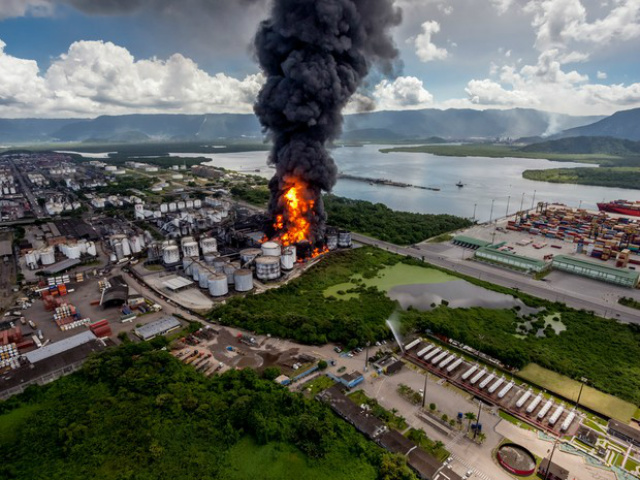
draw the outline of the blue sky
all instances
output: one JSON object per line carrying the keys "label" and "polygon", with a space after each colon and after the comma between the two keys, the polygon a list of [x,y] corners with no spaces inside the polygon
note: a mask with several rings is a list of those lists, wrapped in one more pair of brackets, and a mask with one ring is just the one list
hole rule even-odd
{"label": "blue sky", "polygon": [[[268,0],[3,0],[0,4],[0,117],[94,117],[100,114],[249,112],[263,79],[248,47],[259,21],[268,15]],[[404,21],[393,33],[403,67],[391,79],[373,75],[363,93],[375,101],[377,109],[528,107],[575,115],[609,114],[618,110],[640,107],[640,63],[637,59],[640,42],[640,0],[395,0],[404,13]]]}

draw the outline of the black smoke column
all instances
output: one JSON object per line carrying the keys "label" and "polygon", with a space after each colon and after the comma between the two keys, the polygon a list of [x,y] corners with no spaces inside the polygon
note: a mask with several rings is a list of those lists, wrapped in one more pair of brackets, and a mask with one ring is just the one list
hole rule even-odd
{"label": "black smoke column", "polygon": [[[398,54],[389,32],[390,28],[401,23],[401,11],[394,6],[394,0],[274,0],[271,17],[261,23],[255,42],[257,57],[267,80],[259,95],[254,110],[274,144],[269,160],[277,169],[269,185],[271,192],[269,212],[274,222],[268,236],[290,244],[303,236],[312,243],[323,238],[326,217],[320,192],[332,190],[337,178],[337,167],[326,149],[326,143],[334,139],[340,134],[343,121],[342,110],[361,84],[373,64],[377,64],[384,70],[391,69],[391,62]],[[296,197],[302,204],[302,210],[292,214],[291,188],[295,188]]]}

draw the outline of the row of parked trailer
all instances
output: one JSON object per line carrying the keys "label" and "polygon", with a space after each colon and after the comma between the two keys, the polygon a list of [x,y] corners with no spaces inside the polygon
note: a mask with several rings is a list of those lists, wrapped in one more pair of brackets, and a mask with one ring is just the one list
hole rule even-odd
{"label": "row of parked trailer", "polygon": [[[490,396],[497,392],[497,398],[502,399],[516,386],[513,380],[507,382],[504,375],[499,376],[495,373],[489,372],[486,367],[481,368],[478,364],[473,364],[460,376],[461,380],[481,390],[485,390]],[[415,355],[424,362],[429,363],[441,369],[446,368],[447,374],[451,374],[464,363],[464,359],[434,344],[428,344],[418,350]],[[536,415],[537,421],[542,421],[550,412],[554,404],[553,400],[547,400]],[[556,424],[565,411],[565,406],[558,405],[548,419],[548,423],[552,427]],[[525,410],[530,416],[542,402],[543,398],[541,392],[529,403]],[[566,432],[576,417],[575,410],[571,410],[561,425],[561,430]],[[516,409],[522,409],[533,393],[529,388],[520,397],[516,403]],[[404,345],[404,351],[407,352],[417,347],[422,343],[422,339],[418,338]]]}

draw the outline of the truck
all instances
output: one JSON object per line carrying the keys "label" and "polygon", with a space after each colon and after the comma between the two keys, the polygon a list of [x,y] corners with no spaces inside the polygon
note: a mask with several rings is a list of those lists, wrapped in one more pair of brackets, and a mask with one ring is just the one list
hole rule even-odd
{"label": "truck", "polygon": [[37,329],[37,325],[31,320],[30,321],[29,319],[28,324],[33,330],[36,330]]}

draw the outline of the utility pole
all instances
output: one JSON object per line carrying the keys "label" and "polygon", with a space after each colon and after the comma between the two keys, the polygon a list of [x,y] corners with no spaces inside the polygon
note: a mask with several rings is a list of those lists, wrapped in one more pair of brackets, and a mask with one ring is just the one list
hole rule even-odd
{"label": "utility pole", "polygon": [[509,194],[508,199],[506,210],[506,218],[508,218],[509,214],[509,210],[510,202],[511,194],[510,196]]}
{"label": "utility pole", "polygon": [[367,342],[366,345],[365,354],[365,358],[364,371],[367,372],[368,370],[368,366],[369,350],[370,342]]}
{"label": "utility pole", "polygon": [[551,467],[552,459],[554,453],[558,442],[558,438],[556,438],[554,442],[552,450],[549,458],[545,475],[544,480],[548,480],[550,468]]}
{"label": "utility pole", "polygon": [[492,199],[490,215],[489,225],[490,223],[491,225],[492,221],[493,210],[495,199]]}
{"label": "utility pole", "polygon": [[532,210],[534,207],[535,199],[537,191],[535,189],[533,195],[532,199],[531,208]]}
{"label": "utility pole", "polygon": [[476,213],[477,203],[474,204],[473,220],[475,221],[476,217]]}
{"label": "utility pole", "polygon": [[424,409],[426,404],[427,385],[428,383],[428,373],[429,372],[425,371],[425,377],[423,393],[422,400],[422,409]]}
{"label": "utility pole", "polygon": [[482,402],[481,400],[478,400],[479,407],[476,419],[476,427],[474,430],[474,441],[476,438],[478,433],[480,422],[479,424],[481,412]]}
{"label": "utility pole", "polygon": [[576,401],[575,408],[577,411],[579,404],[579,403],[581,396],[582,391],[585,383],[588,382],[588,379],[584,377],[581,377],[580,380],[581,384],[580,387],[579,394]]}
{"label": "utility pole", "polygon": [[523,207],[523,205],[525,193],[523,191],[520,205],[520,207],[519,211],[522,211]]}

